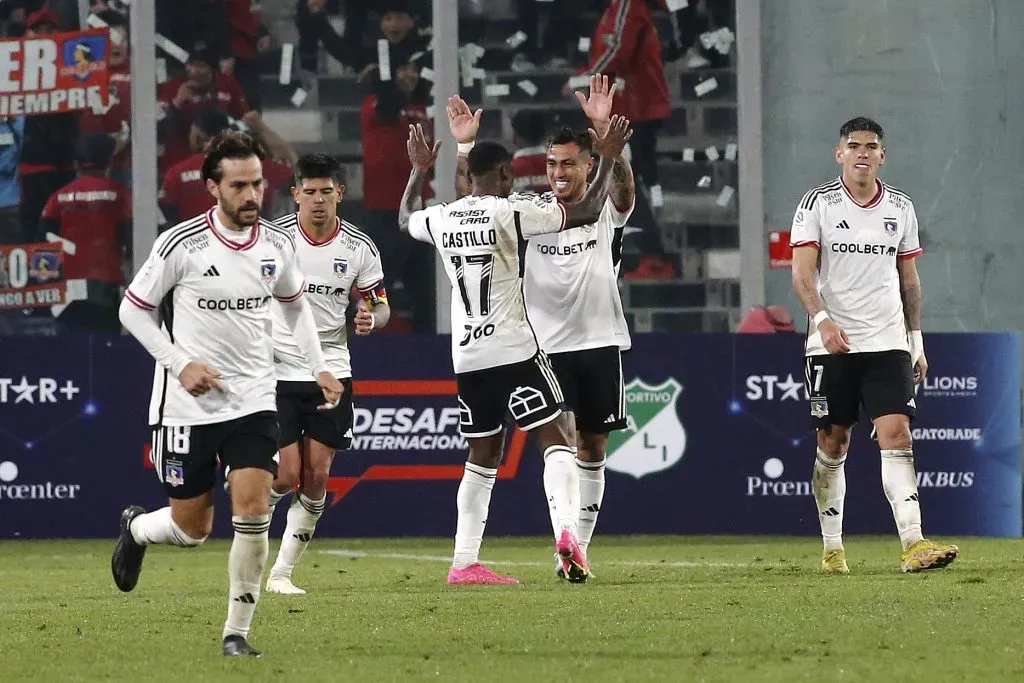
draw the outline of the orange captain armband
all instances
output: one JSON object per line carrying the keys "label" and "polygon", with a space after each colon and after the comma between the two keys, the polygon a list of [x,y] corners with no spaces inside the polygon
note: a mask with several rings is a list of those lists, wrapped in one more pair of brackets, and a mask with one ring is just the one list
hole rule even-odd
{"label": "orange captain armband", "polygon": [[366,303],[368,308],[372,310],[379,304],[388,305],[388,299],[386,289],[382,281],[365,290],[360,290],[361,297]]}

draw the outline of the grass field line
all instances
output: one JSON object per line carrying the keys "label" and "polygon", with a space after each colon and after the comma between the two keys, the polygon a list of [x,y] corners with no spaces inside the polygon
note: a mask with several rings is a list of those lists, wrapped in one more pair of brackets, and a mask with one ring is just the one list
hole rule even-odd
{"label": "grass field line", "polygon": [[[317,551],[320,554],[349,558],[385,559],[424,562],[451,563],[452,559],[450,555],[437,555],[398,553],[388,553],[342,550],[343,549],[322,549]],[[689,561],[622,561],[610,560],[599,563],[606,566],[657,566],[687,568],[708,568],[713,567],[727,568],[750,567],[752,563]],[[547,567],[553,564],[553,553],[551,562],[529,561],[481,560],[483,564],[511,566]]]}

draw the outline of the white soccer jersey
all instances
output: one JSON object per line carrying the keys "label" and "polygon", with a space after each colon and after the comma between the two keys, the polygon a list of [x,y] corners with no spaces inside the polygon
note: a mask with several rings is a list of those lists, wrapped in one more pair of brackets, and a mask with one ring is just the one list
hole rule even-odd
{"label": "white soccer jersey", "polygon": [[151,425],[195,425],[221,422],[257,412],[276,410],[276,384],[271,337],[270,297],[292,302],[304,293],[302,275],[297,266],[293,239],[285,230],[264,221],[251,228],[243,243],[228,238],[242,235],[223,228],[213,210],[179,224],[159,236],[150,255],[126,291],[127,300],[146,310],[160,309],[164,334],[193,361],[206,363],[221,373],[226,392],[214,390],[198,397],[191,396],[171,373],[157,364],[150,407]]}
{"label": "white soccer jersey", "polygon": [[549,354],[615,346],[623,350],[630,348],[631,343],[617,284],[617,276],[621,252],[622,230],[632,211],[632,206],[622,213],[608,197],[596,223],[552,234],[541,235],[531,240],[527,249],[524,288],[527,310],[542,349]]}
{"label": "white soccer jersey", "polygon": [[[298,213],[294,213],[274,221],[294,238],[300,270],[306,281],[306,295],[312,309],[327,367],[337,379],[352,377],[346,329],[346,313],[353,287],[360,291],[370,291],[382,284],[383,274],[379,252],[369,237],[349,223],[338,219],[334,233],[323,242],[317,242],[303,230],[298,221]],[[272,301],[274,356],[277,379],[287,381],[314,381],[308,362],[291,334],[278,303]]]}
{"label": "white soccer jersey", "polygon": [[507,198],[491,196],[468,196],[446,205],[438,205],[412,213],[408,233],[416,239],[435,244],[451,283],[452,356],[455,373],[462,373],[521,362],[536,356],[539,347],[526,313],[522,290],[522,277],[525,264],[521,250],[526,247],[526,240],[539,234],[560,232],[565,227],[565,209],[550,195],[515,194]]}
{"label": "white soccer jersey", "polygon": [[[867,205],[860,205],[854,200],[841,180],[837,179],[812,190],[805,195],[795,214],[791,230],[791,246],[813,245],[819,249],[819,269],[817,275],[817,289],[831,318],[848,334],[851,353],[892,350],[910,351],[896,260],[914,258],[921,254],[917,216],[909,196],[879,181],[877,194]],[[810,322],[806,344],[806,355],[823,355],[827,352],[814,325]]]}

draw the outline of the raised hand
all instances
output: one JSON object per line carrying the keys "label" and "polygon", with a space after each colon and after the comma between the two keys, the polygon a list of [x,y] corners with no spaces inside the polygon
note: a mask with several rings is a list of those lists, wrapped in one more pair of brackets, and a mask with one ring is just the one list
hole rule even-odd
{"label": "raised hand", "polygon": [[457,95],[449,98],[446,109],[451,133],[457,143],[469,143],[475,141],[478,133],[483,109],[477,109],[475,114],[463,99]]}
{"label": "raised hand", "polygon": [[587,130],[592,138],[594,151],[602,157],[613,159],[620,156],[626,144],[632,136],[633,132],[630,126],[630,121],[622,116],[616,115],[611,117],[607,131],[603,135],[599,135],[593,128]]}
{"label": "raised hand", "polygon": [[413,166],[423,172],[427,171],[434,165],[441,144],[440,140],[435,141],[432,147],[427,141],[421,124],[411,124],[407,144],[407,149],[409,158]]}
{"label": "raised hand", "polygon": [[595,74],[591,76],[589,98],[579,91],[575,91],[575,96],[584,112],[598,130],[598,132],[603,134],[603,129],[609,122],[611,115],[614,95],[617,86],[613,81],[610,85],[607,75]]}

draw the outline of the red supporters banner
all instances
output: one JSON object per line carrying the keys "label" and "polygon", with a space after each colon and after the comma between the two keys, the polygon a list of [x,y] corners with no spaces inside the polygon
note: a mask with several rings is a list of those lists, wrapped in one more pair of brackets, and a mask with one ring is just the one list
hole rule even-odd
{"label": "red supporters banner", "polygon": [[91,30],[0,40],[0,116],[37,115],[76,111],[105,106],[108,95],[108,81],[109,37],[107,29]]}
{"label": "red supporters banner", "polygon": [[63,270],[61,243],[38,243],[40,244],[0,245],[0,310],[13,310],[60,305],[65,303],[66,291]]}

